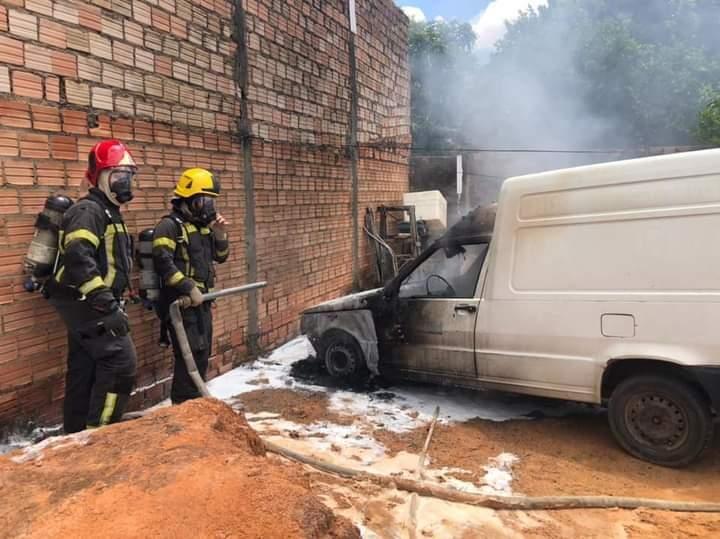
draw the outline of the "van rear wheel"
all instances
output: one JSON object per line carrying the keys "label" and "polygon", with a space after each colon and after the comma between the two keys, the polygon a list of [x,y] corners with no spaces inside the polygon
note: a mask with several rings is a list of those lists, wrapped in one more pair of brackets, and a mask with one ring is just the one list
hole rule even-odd
{"label": "van rear wheel", "polygon": [[713,435],[713,424],[709,406],[702,394],[691,385],[683,381],[655,375],[633,377],[621,382],[611,395],[609,406],[609,420],[611,429],[617,441],[627,452],[636,457],[665,467],[684,467],[696,460],[711,442]]}
{"label": "van rear wheel", "polygon": [[349,381],[356,381],[364,378],[367,374],[367,369],[364,355],[359,345],[354,337],[344,331],[336,330],[330,330],[321,339],[320,347],[321,351],[320,356],[324,364],[327,371],[332,377]]}

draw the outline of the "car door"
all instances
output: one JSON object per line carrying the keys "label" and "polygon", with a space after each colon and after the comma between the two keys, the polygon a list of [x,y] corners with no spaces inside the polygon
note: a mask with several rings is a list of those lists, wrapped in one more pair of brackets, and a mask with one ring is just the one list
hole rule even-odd
{"label": "car door", "polygon": [[393,370],[446,375],[461,378],[476,378],[477,374],[474,353],[475,324],[479,302],[476,293],[478,277],[487,253],[488,243],[465,243],[439,248],[402,281],[398,293],[397,324],[390,353]]}

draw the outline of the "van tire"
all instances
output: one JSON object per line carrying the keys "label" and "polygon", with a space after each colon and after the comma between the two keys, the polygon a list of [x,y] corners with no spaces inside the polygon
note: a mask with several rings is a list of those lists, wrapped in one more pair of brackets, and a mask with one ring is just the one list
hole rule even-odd
{"label": "van tire", "polygon": [[364,355],[356,339],[351,335],[341,330],[330,330],[324,334],[320,342],[320,357],[328,374],[334,378],[350,381],[357,381],[367,377],[368,371]]}
{"label": "van tire", "polygon": [[699,391],[684,381],[657,375],[633,376],[621,382],[613,392],[609,402],[608,413],[611,430],[620,446],[635,457],[661,466],[677,468],[684,467],[696,460],[711,443],[714,430],[709,404]]}

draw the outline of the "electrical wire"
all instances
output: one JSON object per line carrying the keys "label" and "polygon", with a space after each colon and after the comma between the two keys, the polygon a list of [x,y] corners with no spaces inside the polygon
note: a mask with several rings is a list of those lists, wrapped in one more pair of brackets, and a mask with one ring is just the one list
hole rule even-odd
{"label": "electrical wire", "polygon": [[[624,153],[625,150],[616,149],[612,150],[590,149],[548,149],[526,148],[450,148],[446,149],[438,148],[431,148],[415,147],[410,147],[414,154],[419,154],[423,157],[431,157],[436,153],[440,157],[448,157],[444,154],[448,153],[453,155],[467,153],[528,153],[551,154],[588,154],[611,155]],[[422,153],[427,151],[428,155]]]}
{"label": "electrical wire", "polygon": [[[369,143],[357,142],[356,147],[362,149],[391,151],[406,150],[420,157],[435,157],[450,158],[458,154],[477,153],[519,153],[542,154],[582,154],[609,155],[621,154],[628,150],[618,149],[573,149],[551,148],[546,149],[540,148],[510,148],[472,147],[450,148],[415,146],[411,144],[389,141],[378,141],[380,142]],[[297,141],[274,140],[251,134],[250,139],[269,144],[280,144],[297,147],[347,151],[351,148],[352,144],[334,144]]]}
{"label": "electrical wire", "polygon": [[464,172],[464,176],[471,177],[477,177],[491,179],[502,180],[506,179],[506,177],[494,175],[475,173]]}

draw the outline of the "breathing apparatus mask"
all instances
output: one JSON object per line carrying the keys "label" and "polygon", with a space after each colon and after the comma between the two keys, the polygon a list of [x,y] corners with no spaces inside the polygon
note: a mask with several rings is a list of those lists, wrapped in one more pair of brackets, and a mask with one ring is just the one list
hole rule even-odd
{"label": "breathing apparatus mask", "polygon": [[118,206],[128,203],[134,198],[133,189],[133,185],[135,180],[136,170],[134,167],[119,167],[101,171],[98,186],[101,190],[111,202]]}
{"label": "breathing apparatus mask", "polygon": [[196,195],[185,202],[189,219],[193,222],[201,226],[208,226],[217,219],[216,201],[216,197],[205,195]]}

